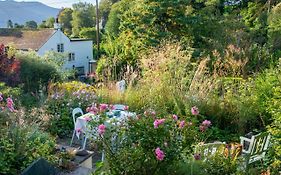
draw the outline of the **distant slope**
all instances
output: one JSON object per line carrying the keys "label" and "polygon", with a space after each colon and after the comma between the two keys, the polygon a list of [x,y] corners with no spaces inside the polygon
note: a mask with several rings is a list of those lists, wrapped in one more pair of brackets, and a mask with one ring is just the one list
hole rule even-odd
{"label": "distant slope", "polygon": [[7,21],[10,19],[14,23],[23,24],[27,21],[33,20],[37,22],[39,24],[44,20],[45,20],[50,17],[56,17],[60,9],[53,8],[43,4],[39,2],[18,2],[11,0],[2,1],[0,0],[0,27],[7,27]]}

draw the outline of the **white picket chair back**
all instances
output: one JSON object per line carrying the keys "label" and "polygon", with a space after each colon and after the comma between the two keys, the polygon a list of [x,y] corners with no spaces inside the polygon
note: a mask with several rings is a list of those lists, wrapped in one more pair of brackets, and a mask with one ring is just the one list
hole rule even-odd
{"label": "white picket chair back", "polygon": [[79,114],[81,115],[79,116],[83,115],[83,112],[81,108],[75,108],[74,110],[73,108],[72,114],[74,126],[76,122],[76,117],[77,119],[76,115]]}
{"label": "white picket chair back", "polygon": [[[270,135],[266,133],[260,133],[262,134],[255,135],[250,138],[240,137],[241,144],[243,147],[242,152],[246,158],[246,165],[247,165],[262,159],[265,157],[266,152],[268,149],[270,141]],[[246,146],[247,145],[249,146]]]}
{"label": "white picket chair back", "polygon": [[[76,117],[77,119],[76,115],[79,114],[80,114],[81,117],[83,114],[83,112],[81,108],[74,108],[72,112],[73,123],[73,127],[74,127],[73,133],[70,145],[71,146],[73,142],[75,135],[75,131],[76,133],[75,129]],[[86,138],[85,141],[86,143]],[[85,146],[85,143],[84,144]]]}

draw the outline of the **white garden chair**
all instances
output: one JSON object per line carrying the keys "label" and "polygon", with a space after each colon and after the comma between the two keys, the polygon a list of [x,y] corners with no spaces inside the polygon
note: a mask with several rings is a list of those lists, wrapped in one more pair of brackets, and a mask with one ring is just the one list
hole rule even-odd
{"label": "white garden chair", "polygon": [[244,161],[244,168],[247,168],[249,164],[256,162],[256,161],[264,159],[269,146],[270,140],[270,135],[266,133],[261,133],[257,135],[253,135],[251,138],[241,137],[240,138],[241,143],[242,147],[242,154]]}
{"label": "white garden chair", "polygon": [[75,130],[75,126],[77,115],[78,114],[80,114],[81,117],[83,114],[83,112],[81,108],[75,108],[75,110],[74,108],[72,112],[73,124],[74,128],[72,137],[70,145],[71,146],[73,142],[75,135],[76,131]]}

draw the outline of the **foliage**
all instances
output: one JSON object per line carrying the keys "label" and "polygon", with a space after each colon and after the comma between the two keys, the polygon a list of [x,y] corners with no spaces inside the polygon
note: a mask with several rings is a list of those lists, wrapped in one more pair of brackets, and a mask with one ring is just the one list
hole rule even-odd
{"label": "foliage", "polygon": [[71,22],[72,20],[72,16],[73,10],[70,8],[64,8],[59,14],[58,21],[59,19],[59,21],[62,25],[62,29],[64,33],[68,36],[70,36],[72,33],[72,26]]}
{"label": "foliage", "polygon": [[79,33],[79,37],[81,38],[88,39],[92,39],[94,43],[96,40],[96,29],[94,27],[90,27],[88,28],[82,28]]}
{"label": "foliage", "polygon": [[281,22],[279,17],[281,13],[281,2],[274,7],[269,15],[268,20],[268,28],[269,42],[274,50],[280,50],[281,48],[280,42],[281,38],[280,39],[281,29]]}
{"label": "foliage", "polygon": [[[268,93],[261,96],[264,97],[260,100],[264,100],[264,107],[266,107],[268,114],[269,112],[272,116],[271,120],[272,122],[271,124],[267,126],[267,128],[271,134],[272,136],[271,142],[273,143],[272,145],[273,149],[270,155],[271,166],[276,173],[281,170],[280,168],[281,166],[281,137],[280,139],[281,133],[281,112],[280,103],[281,89],[280,62],[277,68],[278,69],[272,69],[264,73],[263,81],[264,80],[266,84],[265,85],[268,89]],[[268,81],[270,81],[270,86],[268,82]]]}
{"label": "foliage", "polygon": [[54,17],[51,17],[49,18],[45,21],[44,21],[37,27],[42,28],[53,28],[54,27],[55,19]]}
{"label": "foliage", "polygon": [[119,34],[120,18],[118,16],[122,13],[121,10],[120,5],[121,7],[121,3],[115,3],[117,4],[113,4],[111,8],[110,13],[108,15],[108,20],[106,24],[105,29],[106,32],[114,37],[115,37]]}
{"label": "foliage", "polygon": [[95,25],[95,19],[94,21],[95,13],[95,7],[92,5],[93,4],[80,2],[76,4],[73,4],[72,21],[72,35],[75,37],[79,36],[79,33],[82,27],[94,27]]}
{"label": "foliage", "polygon": [[236,174],[244,174],[238,170],[239,162],[230,158],[222,156],[218,154],[215,154],[215,155],[209,158],[205,161],[199,160],[194,160],[194,158],[188,158],[181,162],[180,161],[178,166],[179,171],[178,174],[181,175],[181,174],[192,175],[203,175],[207,174],[214,175],[219,175],[223,174],[227,175]]}
{"label": "foliage", "polygon": [[85,83],[77,82],[73,81],[68,83],[58,83],[50,85],[48,91],[48,98],[46,104],[47,112],[53,116],[50,120],[48,130],[53,134],[63,137],[67,136],[71,131],[73,129],[72,110],[77,107],[84,109],[89,105],[95,102],[96,100],[95,90],[92,86],[84,84]]}
{"label": "foliage", "polygon": [[1,131],[2,135],[0,137],[0,149],[1,153],[0,162],[0,173],[17,174],[19,173],[31,163],[38,158],[43,157],[50,161],[55,161],[55,156],[54,158],[53,152],[55,144],[55,140],[48,135],[49,134],[44,133],[37,128],[28,126],[27,127],[21,126],[12,126],[11,128],[5,129],[2,128]]}
{"label": "foliage", "polygon": [[44,57],[40,57],[43,61],[51,65],[55,68],[59,75],[61,80],[68,80],[68,78],[73,77],[75,73],[74,70],[68,70],[64,69],[64,65],[66,62],[66,60],[67,54],[59,53],[51,51],[47,51],[43,56]]}
{"label": "foliage", "polygon": [[13,88],[6,85],[5,83],[1,82],[0,83],[0,93],[5,97],[11,97],[16,99],[17,100],[18,100],[17,98],[21,95],[22,92],[20,88]]}
{"label": "foliage", "polygon": [[24,113],[20,110],[15,110],[13,100],[10,98],[6,98],[6,104],[4,104],[3,96],[1,95],[0,106],[0,129],[1,133],[0,140],[0,150],[1,154],[0,161],[0,174],[18,174],[24,169],[31,163],[38,158],[43,157],[48,160],[52,162],[56,160],[53,154],[55,144],[55,140],[46,133],[39,130],[36,125],[25,125],[24,117],[25,117]]}
{"label": "foliage", "polygon": [[36,29],[37,27],[37,23],[34,21],[33,20],[25,22],[24,28],[31,29]]}
{"label": "foliage", "polygon": [[[184,155],[192,153],[192,145],[207,139],[210,134],[209,129],[206,129],[211,125],[207,124],[205,129],[200,131],[198,125],[203,126],[205,122],[210,122],[206,120],[200,124],[197,117],[191,115],[179,117],[175,115],[171,115],[161,116],[150,110],[143,112],[145,113],[135,116],[137,117],[129,116],[128,120],[114,121],[114,119],[108,120],[104,113],[107,111],[103,109],[104,104],[100,104],[98,108],[99,119],[94,119],[89,121],[91,127],[100,134],[94,136],[94,141],[100,141],[106,154],[106,159],[105,168],[108,168],[110,174],[176,174],[177,170],[173,167]],[[105,121],[105,129],[101,127]]]}
{"label": "foliage", "polygon": [[61,79],[60,75],[57,71],[57,69],[52,65],[53,64],[47,63],[37,55],[34,53],[20,53],[16,56],[19,58],[21,66],[20,74],[21,80],[23,84],[23,90],[26,92],[38,92],[39,89],[45,89],[52,80],[56,81]]}
{"label": "foliage", "polygon": [[101,14],[100,18],[102,19],[102,25],[104,29],[106,22],[107,24],[109,14],[112,8],[112,5],[120,0],[101,0],[101,2],[99,4],[100,16]]}
{"label": "foliage", "polygon": [[[17,85],[20,81],[20,70],[21,68],[20,61],[13,56],[15,55],[11,55],[8,53],[10,52],[5,49],[6,48],[2,43],[0,46],[0,81],[3,82],[7,83],[9,85],[13,85],[13,86]],[[13,50],[12,48],[11,50]]]}

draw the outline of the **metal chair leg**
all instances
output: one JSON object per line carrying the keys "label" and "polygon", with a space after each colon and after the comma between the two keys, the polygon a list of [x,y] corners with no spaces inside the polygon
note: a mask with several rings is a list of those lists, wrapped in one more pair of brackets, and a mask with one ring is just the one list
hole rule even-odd
{"label": "metal chair leg", "polygon": [[75,130],[74,129],[71,141],[70,145],[71,147],[74,139],[75,134]]}
{"label": "metal chair leg", "polygon": [[85,149],[87,138],[87,136],[83,136],[86,138],[84,138],[83,149]]}
{"label": "metal chair leg", "polygon": [[105,153],[103,149],[102,153],[102,157],[101,161],[104,162],[105,157]]}

